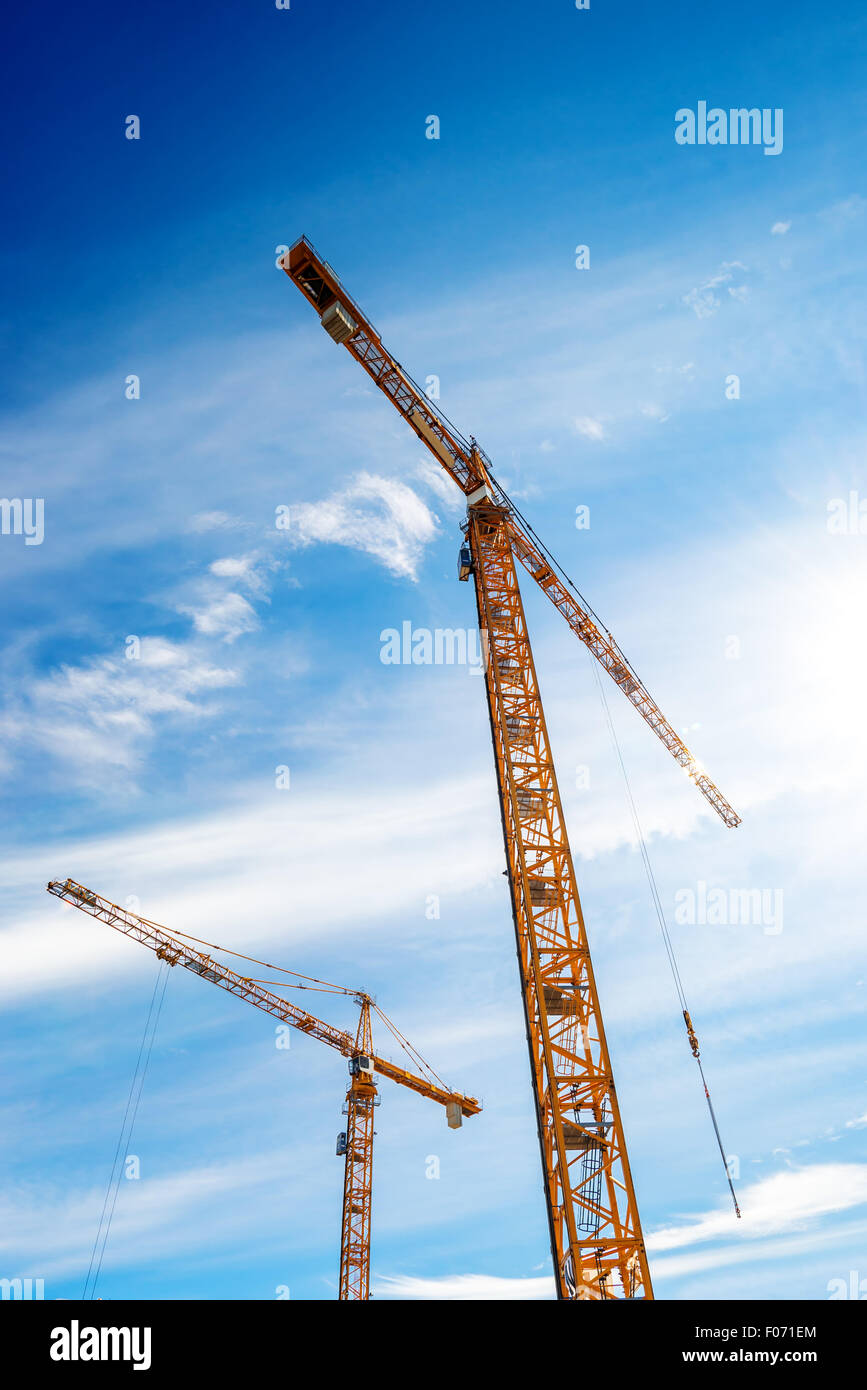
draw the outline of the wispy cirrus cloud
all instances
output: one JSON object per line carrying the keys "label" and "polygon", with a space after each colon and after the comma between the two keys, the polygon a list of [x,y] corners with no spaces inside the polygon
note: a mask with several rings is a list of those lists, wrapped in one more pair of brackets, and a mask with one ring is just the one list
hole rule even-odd
{"label": "wispy cirrus cloud", "polygon": [[0,715],[0,729],[10,748],[37,747],[62,760],[82,782],[99,786],[107,768],[133,772],[148,741],[154,736],[160,719],[201,719],[213,712],[206,697],[239,681],[237,670],[216,664],[193,645],[147,636],[133,639],[136,645],[128,648],[132,657],[108,655],[77,664],[67,663],[20,686]]}
{"label": "wispy cirrus cloud", "polygon": [[[147,1182],[124,1184],[124,1200],[119,1202],[112,1218],[111,1236],[104,1253],[105,1270],[150,1258],[170,1258],[174,1255],[190,1255],[209,1246],[216,1221],[225,1239],[250,1240],[250,1209],[260,1212],[260,1239],[267,1224],[265,1216],[286,1203],[287,1177],[293,1175],[308,1186],[321,1183],[311,1152],[305,1163],[299,1149],[290,1156],[283,1150],[208,1164],[164,1176],[151,1176]],[[8,1260],[24,1261],[48,1279],[84,1274],[105,1193],[104,1189],[79,1190],[55,1183],[37,1189],[23,1183],[7,1189],[0,1200],[0,1250]],[[294,1217],[296,1228],[303,1212]]]}
{"label": "wispy cirrus cloud", "polygon": [[[821,1220],[867,1203],[867,1164],[828,1164],[780,1173],[744,1188],[741,1195],[743,1218],[738,1222],[730,1207],[709,1212],[678,1227],[668,1227],[645,1236],[652,1267],[658,1275],[672,1278],[756,1259],[775,1263],[832,1244],[839,1237],[837,1231],[817,1229]],[[375,1281],[376,1297],[431,1301],[531,1301],[552,1299],[556,1294],[552,1275],[502,1277],[484,1274],[465,1273],[429,1277],[378,1275]],[[692,1253],[692,1247],[716,1241],[727,1242],[701,1254]],[[663,1258],[669,1252],[686,1250],[691,1253]],[[752,1242],[752,1250],[744,1251],[744,1241]]]}
{"label": "wispy cirrus cloud", "polygon": [[198,512],[191,518],[187,525],[187,530],[193,533],[202,533],[227,530],[239,529],[243,523],[223,511]]}
{"label": "wispy cirrus cloud", "polygon": [[226,578],[244,585],[254,594],[261,595],[266,591],[267,582],[260,565],[260,555],[256,553],[237,556],[229,556],[213,561],[209,567],[210,573],[219,578]]}
{"label": "wispy cirrus cloud", "polygon": [[[221,557],[210,563],[207,575],[191,583],[174,601],[177,611],[190,617],[197,633],[229,643],[259,627],[259,618],[250,599],[267,602],[271,573],[280,567],[279,560],[256,551],[245,554]],[[238,592],[238,588],[246,588],[249,598]],[[227,581],[238,587],[228,587],[221,581]]]}
{"label": "wispy cirrus cloud", "polygon": [[575,428],[578,433],[584,437],[596,441],[602,441],[605,437],[605,428],[601,421],[592,417],[585,416],[576,418],[575,422]]}
{"label": "wispy cirrus cloud", "polygon": [[371,554],[393,574],[415,579],[424,548],[435,536],[437,529],[436,517],[414,490],[403,482],[360,471],[351,483],[318,502],[297,504],[291,510],[291,527],[289,533],[296,543],[305,546],[315,543],[342,545]]}
{"label": "wispy cirrus cloud", "polygon": [[[439,893],[468,893],[487,884],[496,823],[478,815],[472,832],[450,815],[454,804],[480,808],[490,804],[488,785],[464,780],[404,789],[341,784],[338,793],[305,797],[301,802],[277,792],[257,793],[179,823],[42,845],[26,856],[8,857],[0,868],[38,914],[39,928],[23,919],[2,932],[4,965],[0,994],[19,997],[32,990],[64,988],[76,977],[104,978],[135,967],[134,953],[109,952],[103,929],[77,917],[74,940],[64,928],[68,914],[40,890],[47,878],[71,875],[120,902],[131,892],[142,898],[142,912],[179,929],[205,936],[216,921],[231,923],[232,946],[256,943],[256,949],[288,940],[298,949],[303,943],[357,930],[358,923],[400,913],[404,923],[416,912],[429,871],[429,844],[436,836],[444,849],[436,883]],[[341,878],[352,885],[352,892],[323,898],[322,885],[334,875],[334,843],[341,843]],[[386,893],[375,849],[384,841],[392,847],[394,860]]]}
{"label": "wispy cirrus cloud", "polygon": [[719,292],[723,291],[733,298],[743,302],[748,296],[748,287],[744,284],[734,284],[735,272],[746,273],[748,268],[740,261],[723,262],[719,272],[683,296],[683,303],[692,309],[698,318],[708,318],[717,313],[721,306]]}
{"label": "wispy cirrus cloud", "polygon": [[219,637],[230,644],[243,634],[255,630],[258,626],[258,619],[250,603],[240,594],[232,592],[221,594],[213,594],[202,599],[199,603],[179,604],[179,611],[190,616],[197,631],[205,636]]}
{"label": "wispy cirrus cloud", "polygon": [[434,1301],[527,1301],[550,1300],[555,1297],[554,1276],[526,1277],[503,1277],[481,1274],[461,1274],[426,1278],[381,1275],[374,1278],[374,1291],[377,1298]]}
{"label": "wispy cirrus cloud", "polygon": [[867,1203],[867,1164],[812,1164],[799,1169],[780,1172],[744,1188],[740,1195],[742,1218],[738,1222],[730,1206],[723,1206],[682,1225],[666,1227],[647,1236],[647,1246],[650,1253],[674,1250],[718,1239],[751,1239],[801,1230],[808,1223]]}

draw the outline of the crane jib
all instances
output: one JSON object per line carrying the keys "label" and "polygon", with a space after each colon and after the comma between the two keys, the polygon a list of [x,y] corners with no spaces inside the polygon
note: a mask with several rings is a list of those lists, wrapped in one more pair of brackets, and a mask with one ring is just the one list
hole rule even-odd
{"label": "crane jib", "polygon": [[[287,1000],[204,953],[197,951],[161,926],[113,903],[73,880],[48,882],[47,891],[146,946],[171,966],[180,965],[200,977],[234,994],[293,1027],[326,1043],[350,1058],[356,1050],[355,1041],[351,1035],[298,1008]],[[391,1080],[447,1107],[457,1102],[463,1115],[479,1114],[482,1108],[475,1098],[445,1089],[392,1063],[374,1056],[373,1060],[376,1071]]]}
{"label": "crane jib", "polygon": [[319,255],[308,238],[301,236],[280,259],[279,264],[316,310],[328,334],[356,358],[469,500],[482,487],[508,511],[508,529],[515,555],[574,631],[694,783],[707,802],[729,829],[739,826],[741,819],[673,728],[607,632],[602,632],[522,525],[504,490],[495,481],[486,455],[473,440],[466,440],[385,348],[371,321],[348,293],[329,264]]}

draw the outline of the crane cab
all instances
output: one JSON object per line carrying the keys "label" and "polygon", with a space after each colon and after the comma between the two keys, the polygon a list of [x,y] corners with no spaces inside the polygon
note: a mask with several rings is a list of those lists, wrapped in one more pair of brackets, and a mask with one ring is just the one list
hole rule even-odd
{"label": "crane cab", "polygon": [[348,1147],[347,1140],[347,1132],[342,1132],[337,1135],[336,1148],[336,1156],[339,1157],[345,1156]]}
{"label": "crane cab", "polygon": [[458,575],[460,582],[467,582],[472,572],[472,555],[469,545],[461,545],[459,553]]}
{"label": "crane cab", "polygon": [[374,1067],[372,1059],[363,1053],[351,1058],[349,1062],[349,1071],[351,1076],[372,1079],[374,1074]]}

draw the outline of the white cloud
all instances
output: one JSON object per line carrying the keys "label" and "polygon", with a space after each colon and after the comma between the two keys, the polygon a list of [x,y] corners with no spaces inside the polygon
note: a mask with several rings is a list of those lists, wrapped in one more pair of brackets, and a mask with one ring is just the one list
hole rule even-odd
{"label": "white cloud", "polygon": [[744,300],[749,292],[744,285],[731,286],[735,271],[745,272],[747,268],[741,261],[723,262],[719,272],[701,285],[694,288],[683,297],[682,302],[692,309],[699,319],[710,317],[717,313],[722,303],[715,292],[724,287],[732,298]]}
{"label": "white cloud", "polygon": [[344,545],[373,555],[392,573],[415,579],[424,548],[436,533],[436,519],[419,496],[407,484],[361,471],[351,484],[318,503],[296,504],[291,510],[292,526],[290,534],[299,544],[324,543]]}
{"label": "white cloud", "polygon": [[665,423],[670,417],[669,413],[660,406],[655,404],[649,404],[641,407],[641,412],[645,417],[656,421],[659,423]]}
{"label": "white cloud", "polygon": [[771,228],[771,235],[785,235],[790,229],[792,225],[790,221],[776,221]]}
{"label": "white cloud", "polygon": [[[445,895],[483,889],[501,856],[490,782],[445,782],[404,789],[340,785],[334,794],[307,795],[297,802],[293,794],[273,791],[188,820],[127,832],[41,845],[26,855],[9,856],[0,868],[6,887],[36,909],[36,920],[20,921],[2,934],[1,997],[69,987],[79,979],[105,979],[135,969],[138,952],[75,909],[66,910],[41,890],[47,879],[72,877],[119,903],[132,893],[141,899],[141,913],[172,928],[213,940],[216,922],[220,939],[238,950],[281,943],[287,956],[296,945],[376,922],[381,933],[386,916],[415,920],[422,891],[431,874],[431,845],[437,845],[436,892]],[[352,892],[324,892],[335,880],[335,848],[340,844],[340,879]],[[390,845],[391,866],[384,884],[380,847]],[[454,818],[456,805],[464,807],[468,820]]]}
{"label": "white cloud", "polygon": [[579,434],[587,438],[600,441],[605,437],[605,432],[603,424],[598,420],[591,417],[579,417],[574,420],[575,427]]}
{"label": "white cloud", "polygon": [[177,610],[192,617],[196,631],[206,636],[217,636],[230,643],[243,634],[255,630],[258,626],[258,619],[252,607],[244,597],[234,592],[229,592],[205,600],[199,604],[179,604]]}
{"label": "white cloud", "polygon": [[465,496],[438,462],[434,462],[429,456],[423,456],[416,465],[416,474],[422,483],[431,489],[444,504],[453,510],[463,510],[465,506]]}
{"label": "white cloud", "polygon": [[[773,1278],[779,1290],[787,1274],[799,1270],[806,1272],[822,1267],[815,1257],[820,1252],[846,1244],[850,1240],[859,1246],[863,1240],[863,1223],[843,1225],[834,1221],[827,1229],[816,1229],[807,1234],[792,1234],[787,1236],[691,1251],[655,1259],[651,1262],[654,1280],[677,1279],[698,1274],[707,1275],[717,1270],[735,1266],[742,1279],[749,1265],[775,1263]],[[769,1284],[763,1281],[758,1287],[755,1296],[764,1297]],[[827,1288],[820,1281],[817,1291],[827,1294]],[[811,1256],[809,1260],[797,1261],[796,1256]],[[753,1296],[745,1291],[738,1296],[745,1298]]]}
{"label": "white cloud", "polygon": [[268,586],[265,571],[276,569],[279,563],[272,559],[265,560],[257,551],[246,555],[221,557],[209,565],[209,575],[214,577],[198,581],[191,586],[193,597],[184,601],[176,600],[177,610],[191,617],[196,631],[204,636],[221,638],[225,642],[234,642],[239,636],[258,629],[259,620],[250,602],[240,594],[232,590],[225,590],[213,581],[223,579],[230,580],[244,586],[253,597],[264,599]]}
{"label": "white cloud", "polygon": [[[122,654],[92,658],[78,664],[66,663],[28,682],[19,674],[15,693],[0,712],[0,733],[10,745],[41,747],[64,762],[81,785],[109,789],[104,777],[109,769],[123,770],[125,792],[137,789],[129,774],[139,765],[146,742],[156,734],[156,720],[170,717],[199,718],[215,712],[214,706],[200,697],[241,682],[240,671],[210,662],[197,641],[173,642],[158,636],[129,635],[124,641]],[[266,583],[261,570],[277,566],[272,559],[260,565],[257,553],[214,560],[207,577],[189,584],[190,598],[172,600],[175,611],[191,617],[196,634],[230,643],[258,627],[258,618],[250,602],[238,592],[226,591],[220,580],[236,580],[261,599],[265,596]]]}
{"label": "white cloud", "polygon": [[236,519],[221,511],[211,511],[196,514],[191,518],[187,530],[196,533],[201,533],[216,530],[237,528],[241,523]]}
{"label": "white cloud", "polygon": [[199,697],[237,683],[238,672],[212,664],[189,645],[173,643],[157,637],[141,637],[138,658],[104,657],[76,665],[64,664],[50,674],[33,680],[5,709],[0,720],[0,729],[11,743],[35,744],[72,765],[84,782],[99,784],[106,768],[132,769],[137,763],[143,742],[154,734],[156,719],[172,716],[199,718],[210,712]]}
{"label": "white cloud", "polygon": [[823,211],[823,218],[838,227],[844,227],[862,216],[867,206],[867,200],[855,193],[848,198],[839,201]]}
{"label": "white cloud", "polygon": [[858,1129],[867,1128],[867,1112],[859,1117],[850,1120],[846,1122],[845,1128],[850,1129]]}
{"label": "white cloud", "polygon": [[[318,1188],[322,1179],[311,1154],[294,1147],[251,1157],[216,1163],[167,1176],[151,1176],[147,1182],[121,1184],[125,1192],[114,1213],[104,1259],[105,1268],[134,1264],[138,1267],[147,1260],[210,1248],[217,1226],[224,1239],[233,1234],[247,1240],[252,1214],[258,1212],[272,1222],[274,1212],[284,1201],[288,1175]],[[104,1190],[76,1191],[44,1184],[36,1190],[25,1184],[11,1191],[8,1184],[0,1200],[0,1251],[14,1252],[39,1269],[41,1276],[58,1278],[82,1273],[82,1256],[92,1245],[97,1221],[105,1194]]]}
{"label": "white cloud", "polygon": [[722,1238],[753,1239],[799,1230],[807,1223],[821,1217],[867,1203],[867,1164],[823,1164],[779,1173],[744,1188],[739,1197],[743,1217],[738,1221],[729,1205],[707,1213],[684,1225],[664,1228],[647,1236],[648,1251],[662,1252]]}
{"label": "white cloud", "polygon": [[374,1283],[375,1297],[431,1301],[447,1300],[456,1301],[530,1301],[555,1299],[554,1276],[531,1278],[511,1278],[477,1274],[439,1276],[435,1278],[417,1278],[409,1276],[376,1276]]}
{"label": "white cloud", "polygon": [[[657,871],[683,874],[682,841],[702,827],[712,836],[696,876],[721,879],[741,862],[740,839],[758,819],[785,835],[789,806],[797,824],[805,799],[819,811],[811,841],[811,877],[835,872],[841,853],[856,852],[859,786],[847,790],[851,769],[867,750],[867,730],[858,716],[866,656],[846,635],[857,629],[862,561],[853,549],[799,527],[771,544],[763,532],[746,531],[739,547],[666,552],[661,571],[625,567],[601,614],[627,613],[637,585],[650,593],[671,585],[681,599],[635,647],[636,630],[613,629],[673,719],[668,690],[677,692],[681,713],[703,712],[699,752],[717,782],[746,819],[742,832],[721,832],[706,804],[612,687],[609,696],[646,834],[656,840]],[[428,814],[404,788],[370,800],[364,783],[314,798],[307,818],[292,804],[273,806],[268,798],[239,812],[236,806],[153,828],[152,840],[106,838],[100,845],[80,843],[31,855],[29,881],[10,862],[4,872],[25,891],[43,876],[72,874],[111,894],[113,881],[137,893],[147,855],[175,866],[165,880],[151,876],[149,891],[165,899],[175,922],[193,915],[202,927],[201,903],[220,920],[247,919],[246,894],[253,892],[266,936],[279,929],[282,867],[275,859],[274,824],[293,846],[290,868],[300,919],[318,920],[322,910],[316,894],[331,873],[335,840],[347,845],[347,877],[367,885],[361,900],[372,917],[381,883],[364,858],[371,853],[368,826],[378,826],[386,843],[396,837],[406,847],[388,904],[395,913],[410,902],[427,875],[425,856],[432,844],[444,845],[443,861],[460,866],[463,884],[478,883],[501,855],[492,819],[483,840],[463,840],[461,830],[474,821],[468,809],[451,825],[454,805],[495,811],[484,747],[470,783],[449,796],[434,774],[455,730],[436,726],[437,677],[401,698],[401,714],[382,743],[366,736],[361,741],[378,766],[401,766],[400,739],[424,727],[431,749]],[[563,659],[562,632],[557,626],[537,646],[537,663],[547,674],[546,709],[562,767],[585,761],[594,767],[592,800],[564,785],[573,846],[584,859],[631,844],[631,828],[616,767],[606,771],[610,751],[593,681],[583,669],[587,693],[577,708],[573,670],[555,675]],[[735,952],[726,933],[683,942],[716,1000],[752,999],[769,988],[762,963],[773,946],[775,989],[784,995],[797,974],[848,958],[857,940],[857,922],[830,912],[823,938],[799,929],[787,906],[801,898],[800,886],[787,877],[786,931],[778,938],[741,932]],[[332,701],[292,735],[306,746],[331,747],[350,710]],[[657,1016],[660,1006],[637,979],[635,998],[624,982],[612,1009],[634,1008],[635,1019]],[[755,689],[773,690],[779,670],[788,672],[785,703],[756,709]],[[743,651],[742,661],[726,662],[722,647],[734,610]],[[166,644],[153,652],[169,674],[185,659],[185,649]],[[802,730],[820,718],[825,732],[821,743],[806,748]],[[838,653],[833,673],[813,656],[822,640]],[[744,580],[724,590],[716,580],[722,564]],[[815,563],[826,547],[834,563],[817,585]],[[339,897],[327,907],[335,924],[349,920]],[[706,648],[707,634],[719,634],[706,664],[694,659]],[[793,578],[789,554],[799,555],[801,577]],[[213,866],[234,880],[216,887]],[[653,670],[666,672],[665,690],[658,690]],[[192,851],[185,860],[174,842],[190,842]],[[840,716],[832,722],[820,713],[828,703]],[[319,826],[341,827],[323,840]],[[178,897],[176,872],[189,890]],[[767,612],[776,614],[773,633],[767,627]],[[590,662],[575,642],[576,660]],[[467,688],[467,705],[479,697]]]}
{"label": "white cloud", "polygon": [[255,556],[250,555],[238,557],[227,557],[213,562],[210,566],[210,572],[219,577],[243,580],[256,590],[261,590],[263,582],[255,569]]}

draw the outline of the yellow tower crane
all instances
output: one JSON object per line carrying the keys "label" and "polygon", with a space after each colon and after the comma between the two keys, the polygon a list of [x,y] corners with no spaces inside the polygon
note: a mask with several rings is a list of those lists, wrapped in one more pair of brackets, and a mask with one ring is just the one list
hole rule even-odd
{"label": "yellow tower crane", "polygon": [[[339,1283],[339,1300],[365,1300],[369,1299],[374,1116],[378,1098],[374,1075],[381,1075],[445,1107],[449,1128],[460,1128],[463,1117],[480,1113],[479,1101],[443,1086],[438,1078],[422,1077],[374,1054],[370,1012],[376,1012],[420,1065],[430,1070],[367,993],[327,987],[329,991],[352,995],[361,1009],[355,1036],[322,1021],[264,987],[263,982],[243,976],[189,943],[197,939],[175,932],[115,904],[73,880],[49,881],[46,891],[146,946],[170,966],[180,965],[304,1033],[327,1044],[349,1059],[350,1081],[345,1100],[346,1130],[338,1136],[338,1156],[345,1156]],[[208,942],[197,941],[197,945],[227,951]]]}
{"label": "yellow tower crane", "polygon": [[473,439],[466,439],[386,349],[375,328],[307,238],[301,236],[280,259],[283,270],[316,311],[327,334],[360,364],[467,498],[466,540],[459,553],[459,579],[473,578],[483,649],[487,648],[486,687],[496,767],[557,1294],[563,1300],[652,1299],[652,1286],[579,895],[516,571],[516,559],[534,579],[580,639],[647,722],[728,828],[741,820],[667,720],[606,628],[599,622],[494,477],[489,459]]}

